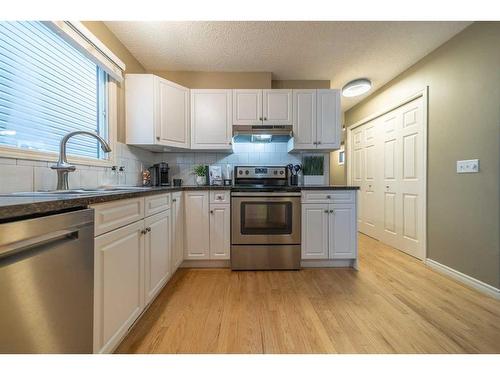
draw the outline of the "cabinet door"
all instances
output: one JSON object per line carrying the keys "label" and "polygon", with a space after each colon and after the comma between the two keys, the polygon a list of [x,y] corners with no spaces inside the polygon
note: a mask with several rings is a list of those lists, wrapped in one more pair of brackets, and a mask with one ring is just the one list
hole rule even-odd
{"label": "cabinet door", "polygon": [[252,90],[248,89],[246,90],[243,89],[239,90],[233,90],[233,125],[262,125],[263,118],[262,117],[262,90]]}
{"label": "cabinet door", "polygon": [[340,119],[340,90],[325,90],[317,90],[317,114],[316,118],[317,140],[317,149],[338,149],[340,146],[341,126]]}
{"label": "cabinet door", "polygon": [[172,194],[172,204],[171,202],[172,211],[172,273],[174,273],[182,263],[184,255],[184,220],[183,197],[183,192],[177,192]]}
{"label": "cabinet door", "polygon": [[302,204],[302,259],[328,259],[328,249],[329,211],[329,204]]}
{"label": "cabinet door", "polygon": [[316,131],[316,102],[317,98],[316,94],[316,90],[293,90],[293,121],[294,149],[315,149],[317,136]]}
{"label": "cabinet door", "polygon": [[233,148],[231,144],[232,135],[232,126],[231,122],[232,114],[232,90],[191,90],[191,148],[196,149],[211,149],[215,150],[220,149],[224,150]]}
{"label": "cabinet door", "polygon": [[145,228],[147,232],[145,236],[145,303],[147,304],[151,302],[171,276],[171,212],[170,209],[145,219]]}
{"label": "cabinet door", "polygon": [[355,204],[331,204],[329,209],[330,213],[329,244],[330,244],[329,255],[330,259],[352,259],[356,258],[356,219]]}
{"label": "cabinet door", "polygon": [[230,204],[210,204],[210,259],[230,259]]}
{"label": "cabinet door", "polygon": [[143,273],[144,267],[143,261],[144,257],[144,236],[141,232],[144,228],[144,221],[140,220],[127,226],[115,230],[95,238],[94,307],[94,352],[101,353],[108,353],[113,350],[139,315],[144,307],[144,277]]}
{"label": "cabinet door", "polygon": [[157,140],[159,144],[168,146],[184,148],[189,148],[189,89],[166,80],[156,77],[157,83],[157,114],[158,118],[157,127]]}
{"label": "cabinet door", "polygon": [[185,246],[184,259],[209,259],[210,254],[209,251],[210,246],[209,241],[209,196],[208,191],[187,191],[185,194],[185,199],[184,203],[185,207]]}
{"label": "cabinet door", "polygon": [[292,102],[293,104],[292,95],[292,90],[282,89],[276,89],[272,90],[263,90],[263,125],[292,125],[293,119]]}

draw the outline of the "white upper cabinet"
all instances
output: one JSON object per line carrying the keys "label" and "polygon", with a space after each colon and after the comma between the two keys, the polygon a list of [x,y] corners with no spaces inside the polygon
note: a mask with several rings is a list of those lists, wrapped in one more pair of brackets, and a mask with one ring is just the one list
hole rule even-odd
{"label": "white upper cabinet", "polygon": [[172,147],[189,148],[189,89],[169,81],[157,77],[156,82],[158,86],[157,92],[158,92],[157,105],[159,118],[157,123],[158,129],[159,142]]}
{"label": "white upper cabinet", "polygon": [[264,90],[244,89],[233,90],[233,125],[291,125],[293,112],[292,107],[293,102],[292,97],[292,90],[284,89],[266,89]]}
{"label": "white upper cabinet", "polygon": [[235,125],[262,125],[263,118],[262,113],[262,90],[244,89],[240,89],[236,90],[233,90],[233,119],[232,123]]}
{"label": "white upper cabinet", "polygon": [[191,149],[231,150],[232,147],[232,120],[232,90],[218,89],[199,89],[195,90],[191,90]]}
{"label": "white upper cabinet", "polygon": [[317,143],[317,149],[336,149],[340,147],[341,128],[340,119],[340,115],[341,111],[340,106],[340,91],[338,90],[319,89],[317,92],[316,121]]}
{"label": "white upper cabinet", "polygon": [[263,103],[262,107],[263,111],[263,125],[292,125],[292,90],[285,90],[287,89],[280,90],[276,89],[274,90],[263,90]]}
{"label": "white upper cabinet", "polygon": [[301,149],[315,149],[317,136],[316,133],[316,103],[317,97],[316,90],[293,90],[293,124],[294,144],[294,148]]}
{"label": "white upper cabinet", "polygon": [[189,148],[189,89],[151,74],[127,74],[125,78],[126,122],[126,144],[141,146],[160,151],[164,147]]}
{"label": "white upper cabinet", "polygon": [[312,150],[323,149],[330,150],[340,148],[341,127],[340,118],[340,91],[327,89],[309,90],[303,90],[293,90],[293,129],[294,137],[289,143],[289,151],[296,150]]}

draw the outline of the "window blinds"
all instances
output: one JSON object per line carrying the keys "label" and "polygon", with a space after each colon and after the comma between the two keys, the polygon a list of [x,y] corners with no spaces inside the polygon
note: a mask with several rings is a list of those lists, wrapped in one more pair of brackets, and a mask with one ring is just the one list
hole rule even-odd
{"label": "window blinds", "polygon": [[[0,145],[41,151],[58,152],[60,139],[70,131],[81,130],[103,133],[107,130],[103,103],[106,99],[102,89],[108,76],[97,65],[40,22],[23,22],[0,22]],[[73,137],[68,144],[68,154],[99,159],[100,153],[96,141],[89,137]]]}

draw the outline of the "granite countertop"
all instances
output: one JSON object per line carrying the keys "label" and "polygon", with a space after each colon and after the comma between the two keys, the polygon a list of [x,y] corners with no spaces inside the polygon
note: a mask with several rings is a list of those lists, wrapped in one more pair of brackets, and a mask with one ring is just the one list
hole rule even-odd
{"label": "granite countertop", "polygon": [[[227,190],[238,189],[231,186],[208,186],[184,185],[180,187],[173,186],[169,187],[153,187],[149,189],[141,190],[104,192],[100,193],[78,194],[31,195],[4,194],[0,196],[0,222],[27,217],[44,214],[82,207],[82,208],[94,204],[117,200],[170,192],[189,190]],[[312,186],[296,186],[288,187],[294,191],[307,190],[356,190],[360,188],[356,186],[322,185],[314,185]],[[257,188],[256,191],[266,191],[265,188],[261,189]]]}

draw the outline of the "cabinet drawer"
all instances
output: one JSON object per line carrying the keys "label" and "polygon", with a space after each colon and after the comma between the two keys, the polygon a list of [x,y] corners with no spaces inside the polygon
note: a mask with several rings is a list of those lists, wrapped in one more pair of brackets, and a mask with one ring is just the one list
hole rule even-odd
{"label": "cabinet drawer", "polygon": [[111,202],[99,204],[91,206],[95,211],[95,237],[100,235],[142,219],[144,218],[144,198],[133,198],[131,199],[119,200]]}
{"label": "cabinet drawer", "polygon": [[218,191],[210,191],[210,203],[225,203],[229,204],[230,202],[230,191],[228,190],[222,190]]}
{"label": "cabinet drawer", "polygon": [[302,191],[302,203],[354,203],[355,191],[351,190],[320,191],[312,190],[307,191]]}
{"label": "cabinet drawer", "polygon": [[161,194],[149,196],[145,197],[145,217],[150,216],[168,209],[170,208],[170,202],[171,196],[170,192],[165,194]]}

